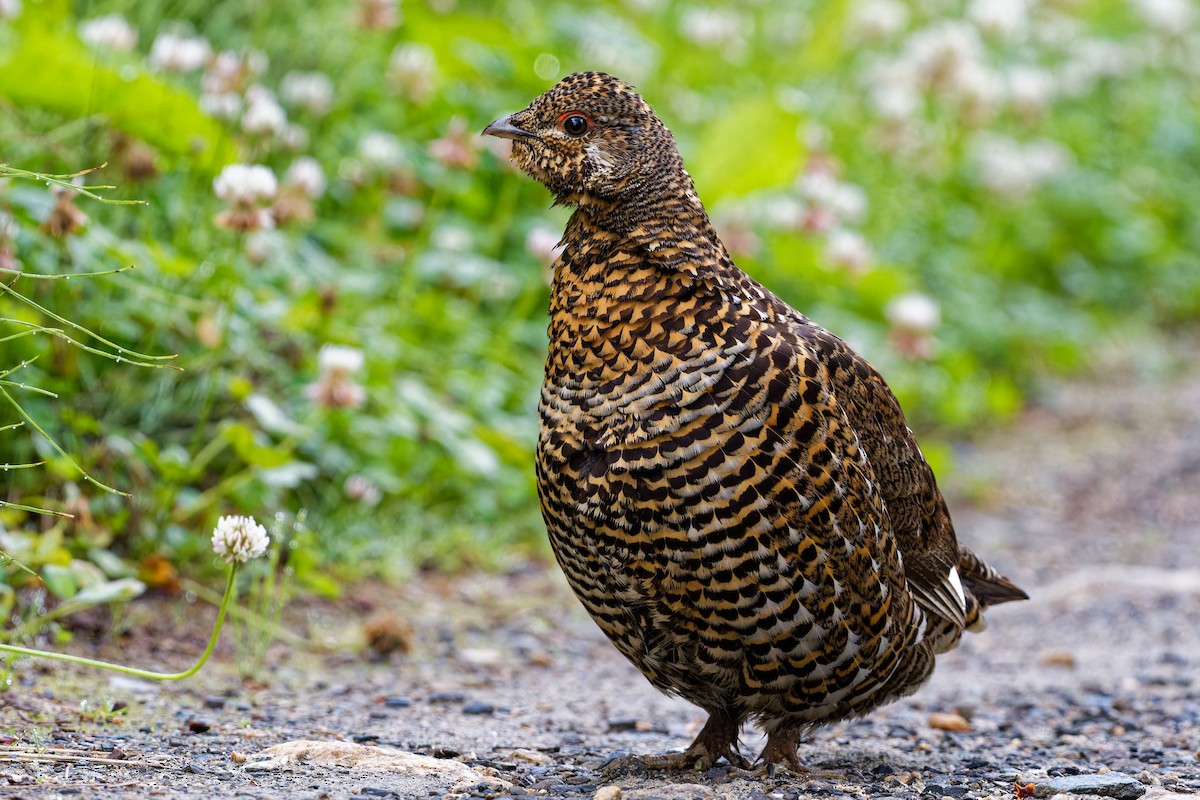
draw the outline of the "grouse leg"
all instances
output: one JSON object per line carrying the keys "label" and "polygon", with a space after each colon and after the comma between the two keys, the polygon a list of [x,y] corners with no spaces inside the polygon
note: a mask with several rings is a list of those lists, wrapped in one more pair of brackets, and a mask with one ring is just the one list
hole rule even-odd
{"label": "grouse leg", "polygon": [[737,751],[737,742],[741,721],[730,711],[718,711],[712,713],[701,731],[687,749],[682,752],[640,757],[636,759],[637,765],[648,770],[681,770],[688,769],[705,770],[711,767],[719,758],[724,757],[732,766],[743,769],[750,769],[751,763]]}

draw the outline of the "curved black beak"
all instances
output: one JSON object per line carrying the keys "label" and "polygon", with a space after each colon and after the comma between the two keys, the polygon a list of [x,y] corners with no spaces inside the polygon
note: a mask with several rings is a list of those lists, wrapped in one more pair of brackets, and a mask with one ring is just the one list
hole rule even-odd
{"label": "curved black beak", "polygon": [[511,122],[513,114],[512,115],[496,120],[486,126],[481,135],[490,135],[498,137],[511,139],[536,138],[535,134],[518,127]]}

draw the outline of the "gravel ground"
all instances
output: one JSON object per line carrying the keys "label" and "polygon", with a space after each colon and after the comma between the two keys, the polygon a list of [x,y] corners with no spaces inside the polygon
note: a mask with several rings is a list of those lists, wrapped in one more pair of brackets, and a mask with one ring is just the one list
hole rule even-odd
{"label": "gravel ground", "polygon": [[[960,535],[1029,591],[1034,600],[992,610],[989,629],[940,659],[933,681],[917,694],[862,719],[821,729],[799,751],[812,775],[746,773],[721,766],[709,771],[648,774],[609,759],[623,753],[652,753],[685,747],[704,721],[699,709],[659,694],[611,648],[580,609],[554,569],[532,565],[517,574],[419,579],[403,587],[356,586],[338,605],[299,604],[290,611],[294,627],[346,638],[382,609],[415,631],[412,652],[372,664],[356,654],[314,655],[273,648],[260,686],[232,679],[228,655],[183,686],[149,686],[80,670],[26,664],[0,702],[0,759],[0,797],[387,797],[536,795],[592,798],[949,798],[1085,796],[1165,798],[1200,793],[1200,691],[1195,682],[1200,659],[1200,376],[1195,366],[1171,379],[1064,384],[1011,429],[961,448],[955,474],[945,478]],[[146,602],[127,613],[126,634],[90,649],[79,634],[78,652],[136,662],[181,664],[202,647],[205,618],[171,603]],[[107,699],[128,706],[116,716],[80,712]],[[755,754],[763,739],[747,728],[743,749]]]}

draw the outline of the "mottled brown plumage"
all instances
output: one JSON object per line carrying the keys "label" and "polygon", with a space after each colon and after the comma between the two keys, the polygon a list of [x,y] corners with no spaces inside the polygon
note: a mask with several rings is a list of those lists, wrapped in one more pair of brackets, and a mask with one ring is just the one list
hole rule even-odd
{"label": "mottled brown plumage", "polygon": [[543,514],[556,557],[582,603],[619,650],[659,688],[703,707],[711,719],[686,753],[656,760],[661,765],[705,765],[722,756],[741,764],[736,735],[742,722],[755,719],[769,735],[761,760],[795,767],[798,738],[820,723],[858,715],[916,689],[930,675],[936,654],[955,646],[964,629],[981,626],[983,606],[1026,596],[957,542],[945,503],[894,396],[878,373],[840,339],[811,322],[736,267],[713,229],[667,128],[632,88],[601,72],[569,75],[522,111],[490,124],[484,132],[512,139],[514,163],[576,209],[567,226],[554,276],[536,468]]}

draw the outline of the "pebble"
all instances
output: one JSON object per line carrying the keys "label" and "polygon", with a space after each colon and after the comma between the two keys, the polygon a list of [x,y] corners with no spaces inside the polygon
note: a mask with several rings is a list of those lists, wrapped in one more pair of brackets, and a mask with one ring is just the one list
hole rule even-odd
{"label": "pebble", "polygon": [[1120,773],[1111,772],[1102,774],[1064,776],[1037,783],[1033,796],[1040,798],[1060,794],[1081,794],[1096,795],[1124,800],[1134,800],[1142,796],[1146,791],[1146,787],[1134,778]]}
{"label": "pebble", "polygon": [[203,703],[206,708],[213,710],[219,710],[224,708],[226,704],[226,699],[219,696],[208,696],[204,698]]}
{"label": "pebble", "polygon": [[394,696],[385,698],[384,705],[388,708],[405,708],[411,706],[413,702],[411,698],[406,696]]}
{"label": "pebble", "polygon": [[966,732],[971,730],[971,724],[967,719],[958,713],[932,712],[929,716],[929,726],[935,729],[956,732]]}
{"label": "pebble", "polygon": [[620,787],[612,786],[605,786],[598,789],[594,796],[594,800],[621,800],[622,796],[622,791]]}
{"label": "pebble", "polygon": [[469,715],[489,715],[495,712],[495,706],[489,703],[478,701],[473,701],[462,707],[462,713]]}
{"label": "pebble", "polygon": [[193,719],[188,721],[187,726],[188,730],[193,733],[200,734],[209,732],[211,730],[212,726],[209,721],[200,719]]}
{"label": "pebble", "polygon": [[458,691],[449,691],[430,694],[427,701],[432,704],[447,704],[462,703],[465,699],[465,693]]}

